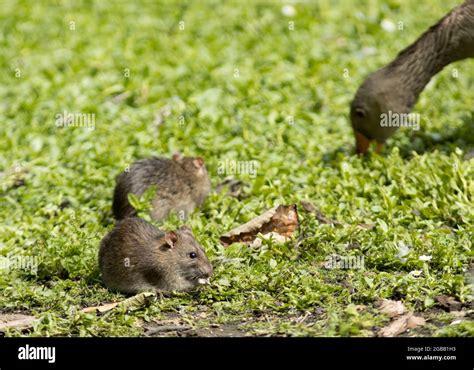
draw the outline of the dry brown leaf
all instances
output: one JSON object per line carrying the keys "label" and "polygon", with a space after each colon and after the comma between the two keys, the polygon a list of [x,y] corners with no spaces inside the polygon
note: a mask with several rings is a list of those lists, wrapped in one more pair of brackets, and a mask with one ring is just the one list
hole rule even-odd
{"label": "dry brown leaf", "polygon": [[383,299],[379,306],[380,311],[385,314],[389,316],[391,318],[401,315],[406,311],[404,306],[402,302],[400,301],[396,301],[385,299]]}
{"label": "dry brown leaf", "polygon": [[108,303],[100,306],[88,307],[81,310],[81,312],[88,313],[94,312],[98,312],[103,313],[108,311],[116,307],[120,302],[114,302],[112,303]]}
{"label": "dry brown leaf", "polygon": [[87,313],[96,312],[103,313],[111,310],[118,306],[126,308],[128,310],[135,310],[140,308],[149,304],[151,300],[155,297],[155,294],[151,292],[144,292],[131,297],[120,302],[114,302],[105,304],[100,306],[88,307],[81,310],[81,312]]}
{"label": "dry brown leaf", "polygon": [[396,336],[410,329],[412,329],[425,324],[425,319],[418,316],[414,316],[413,312],[409,312],[401,316],[394,320],[387,326],[383,328],[378,332],[378,336],[385,337],[391,337]]}
{"label": "dry brown leaf", "polygon": [[220,239],[221,243],[226,247],[234,243],[240,242],[249,245],[254,241],[259,233],[265,235],[273,232],[287,238],[291,237],[298,227],[298,215],[296,205],[292,205],[286,206],[280,205],[269,210],[263,214],[223,235]]}
{"label": "dry brown leaf", "polygon": [[412,316],[409,317],[408,322],[408,329],[410,329],[415,328],[415,327],[424,325],[426,320],[423,317],[419,316],[414,316],[412,312]]}
{"label": "dry brown leaf", "polygon": [[9,329],[7,328],[14,329],[27,329],[32,328],[34,323],[38,321],[38,319],[32,316],[20,314],[0,314],[0,330]]}

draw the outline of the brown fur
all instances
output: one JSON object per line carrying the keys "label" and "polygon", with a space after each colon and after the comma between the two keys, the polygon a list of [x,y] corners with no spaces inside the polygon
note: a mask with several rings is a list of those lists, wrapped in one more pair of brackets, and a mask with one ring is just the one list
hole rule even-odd
{"label": "brown fur", "polygon": [[152,185],[158,186],[156,196],[152,202],[152,218],[156,220],[164,220],[170,212],[176,212],[181,219],[185,219],[194,209],[202,204],[209,193],[211,189],[210,179],[204,162],[201,158],[185,157],[176,154],[172,159],[168,159],[153,157],[135,162],[129,170],[118,176],[113,199],[113,212],[117,220],[136,215],[136,210],[130,205],[127,194],[131,193],[140,196]]}
{"label": "brown fur", "polygon": [[[135,293],[146,290],[169,291],[191,291],[199,285],[199,279],[208,279],[212,274],[213,270],[202,246],[198,244],[189,228],[184,226],[175,231],[163,232],[147,222],[138,218],[126,218],[118,223],[110,233],[105,236],[100,245],[99,258],[99,264],[103,280],[108,288],[125,293]],[[191,253],[195,254],[196,258],[191,258]]]}

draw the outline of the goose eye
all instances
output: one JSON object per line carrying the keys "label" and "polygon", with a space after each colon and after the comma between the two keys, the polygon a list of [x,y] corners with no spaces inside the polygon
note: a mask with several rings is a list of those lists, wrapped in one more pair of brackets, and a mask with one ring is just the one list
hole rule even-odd
{"label": "goose eye", "polygon": [[197,256],[195,252],[191,252],[190,254],[189,252],[189,257],[192,259],[196,258]]}
{"label": "goose eye", "polygon": [[363,109],[359,108],[358,107],[355,111],[356,116],[360,118],[366,117],[365,116],[365,111]]}

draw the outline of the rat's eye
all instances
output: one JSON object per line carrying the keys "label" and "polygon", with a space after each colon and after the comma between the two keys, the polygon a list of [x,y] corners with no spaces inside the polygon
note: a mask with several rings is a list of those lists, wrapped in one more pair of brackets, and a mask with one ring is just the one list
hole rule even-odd
{"label": "rat's eye", "polygon": [[192,259],[196,258],[197,256],[195,252],[191,252],[190,254],[189,252],[189,257]]}

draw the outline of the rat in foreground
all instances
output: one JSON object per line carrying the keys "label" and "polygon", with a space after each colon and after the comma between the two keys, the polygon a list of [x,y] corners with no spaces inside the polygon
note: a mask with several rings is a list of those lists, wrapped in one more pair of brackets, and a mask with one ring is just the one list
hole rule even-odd
{"label": "rat in foreground", "polygon": [[184,157],[179,154],[175,154],[172,159],[154,157],[137,161],[133,164],[129,170],[124,172],[117,177],[113,200],[113,212],[116,219],[121,219],[137,215],[127,198],[129,193],[140,196],[152,185],[157,185],[157,193],[152,202],[151,217],[156,220],[164,220],[170,212],[176,212],[181,219],[185,219],[194,209],[202,204],[209,193],[211,189],[210,179],[203,158]]}
{"label": "rat in foreground", "polygon": [[359,88],[352,102],[350,112],[351,121],[356,141],[356,152],[363,155],[367,152],[371,142],[375,141],[377,145],[376,151],[380,152],[385,141],[397,130],[397,126],[388,125],[383,121],[384,117],[395,117],[406,116],[411,110],[416,102],[418,97],[430,79],[448,65],[456,61],[474,57],[474,0],[467,0],[461,5],[455,8],[437,23],[431,27],[411,45],[399,53],[395,59],[386,66],[370,75]]}
{"label": "rat in foreground", "polygon": [[132,294],[147,290],[168,291],[191,291],[200,285],[208,283],[213,271],[212,266],[208,259],[202,246],[196,241],[190,228],[184,225],[175,231],[161,231],[149,223],[139,218],[127,218],[117,223],[112,231],[104,237],[100,245],[99,258],[99,265],[104,283],[108,288],[122,292]]}

